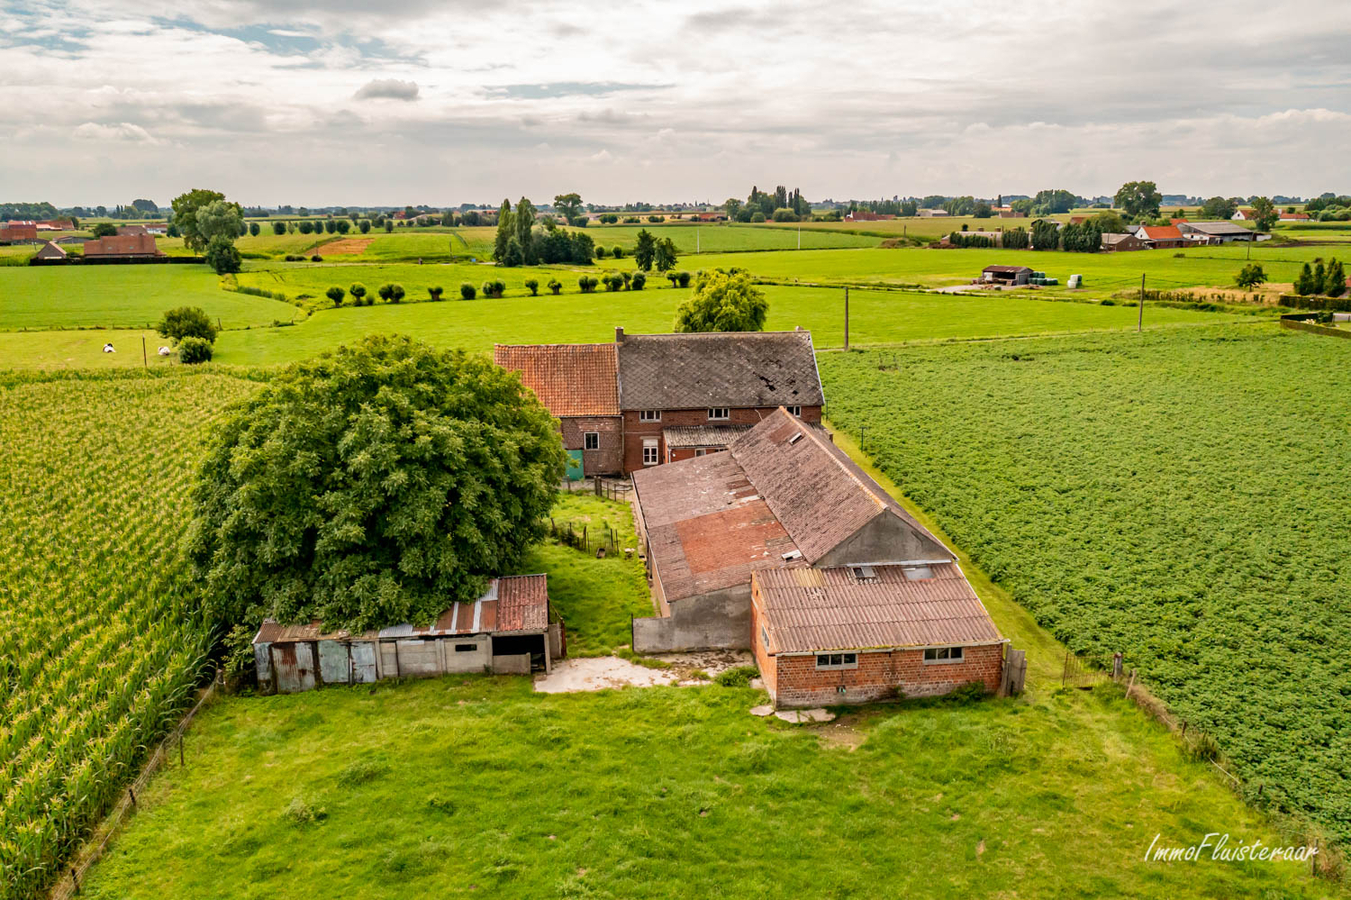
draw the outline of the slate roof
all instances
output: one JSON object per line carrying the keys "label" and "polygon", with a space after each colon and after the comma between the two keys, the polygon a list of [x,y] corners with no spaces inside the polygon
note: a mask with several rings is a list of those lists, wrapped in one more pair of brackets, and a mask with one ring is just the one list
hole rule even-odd
{"label": "slate roof", "polygon": [[825,403],[809,331],[788,332],[720,333],[625,335],[618,337],[619,405],[622,410],[770,407],[785,405],[821,406]]}
{"label": "slate roof", "polygon": [[850,458],[818,430],[812,428],[780,408],[729,446],[730,452],[809,562],[815,562],[880,513],[890,512],[955,557],[944,545],[907,512]]}
{"label": "slate roof", "polygon": [[617,357],[615,344],[499,345],[494,346],[494,362],[501,367],[520,373],[524,384],[534,392],[553,416],[561,418],[583,416],[620,416],[617,375]]}
{"label": "slate roof", "polygon": [[507,576],[493,579],[484,595],[472,603],[455,603],[443,612],[431,626],[416,626],[406,623],[356,634],[343,630],[325,632],[318,621],[297,625],[282,625],[271,618],[264,621],[252,643],[289,643],[324,640],[357,640],[372,641],[386,638],[446,636],[460,634],[534,632],[548,628],[548,605],[547,574]]}
{"label": "slate roof", "polygon": [[905,570],[924,575],[918,567],[881,566],[872,568],[874,580],[859,580],[851,568],[800,568],[757,571],[752,575],[764,616],[769,654],[837,650],[993,644],[1004,642],[985,608],[955,563],[926,566],[932,577],[914,581],[906,577]]}

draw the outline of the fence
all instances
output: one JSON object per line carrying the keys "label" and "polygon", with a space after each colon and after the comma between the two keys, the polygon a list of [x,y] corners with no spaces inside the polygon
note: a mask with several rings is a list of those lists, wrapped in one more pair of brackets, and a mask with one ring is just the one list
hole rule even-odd
{"label": "fence", "polygon": [[223,672],[218,668],[211,683],[201,691],[197,701],[172,732],[161,741],[126,794],[103,821],[87,843],[86,848],[50,893],[51,900],[66,900],[80,893],[80,887],[88,871],[102,856],[111,840],[137,805],[137,794],[142,792],[153,776],[177,747],[180,766],[185,765],[184,738],[187,728],[197,713],[215,694],[222,682]]}
{"label": "fence", "polygon": [[632,486],[630,482],[604,479],[598,477],[593,479],[595,494],[611,500],[624,502],[628,501]]}
{"label": "fence", "polygon": [[560,524],[550,517],[549,531],[551,538],[585,553],[590,553],[594,549],[598,558],[619,550],[618,533],[608,522],[603,520],[592,530],[591,526],[598,523],[588,522],[581,523],[579,529],[571,520]]}

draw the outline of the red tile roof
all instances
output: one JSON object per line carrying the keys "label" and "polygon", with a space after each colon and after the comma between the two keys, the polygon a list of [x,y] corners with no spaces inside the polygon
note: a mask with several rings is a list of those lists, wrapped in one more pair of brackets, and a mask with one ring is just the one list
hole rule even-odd
{"label": "red tile roof", "polygon": [[1160,241],[1179,241],[1184,239],[1182,234],[1175,224],[1168,226],[1142,226],[1136,235],[1149,240]]}
{"label": "red tile roof", "polygon": [[992,644],[1004,642],[990,616],[955,562],[924,567],[932,577],[910,580],[905,573],[926,574],[919,567],[881,566],[871,568],[872,579],[859,580],[852,567],[783,569],[754,572],[755,589],[764,613],[769,654],[836,650]]}
{"label": "red tile roof", "polygon": [[535,393],[552,415],[559,418],[583,416],[619,416],[619,410],[616,346],[611,344],[504,345],[494,346],[494,362],[498,365],[521,374],[522,382]]}

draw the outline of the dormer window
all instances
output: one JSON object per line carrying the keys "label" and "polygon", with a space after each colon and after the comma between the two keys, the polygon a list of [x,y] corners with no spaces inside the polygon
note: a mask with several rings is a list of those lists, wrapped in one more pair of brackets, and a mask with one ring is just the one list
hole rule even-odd
{"label": "dormer window", "polygon": [[729,419],[729,408],[708,408],[708,418],[710,421],[725,420]]}
{"label": "dormer window", "polygon": [[852,566],[851,570],[856,582],[863,583],[875,582],[877,579],[876,572],[872,566]]}
{"label": "dormer window", "polygon": [[925,565],[904,567],[903,571],[905,578],[909,581],[925,580],[934,578],[931,567]]}

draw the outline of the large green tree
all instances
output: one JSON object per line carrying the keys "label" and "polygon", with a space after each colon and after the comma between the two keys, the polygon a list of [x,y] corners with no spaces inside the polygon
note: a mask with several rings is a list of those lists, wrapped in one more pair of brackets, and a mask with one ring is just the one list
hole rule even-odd
{"label": "large green tree", "polygon": [[520,248],[522,264],[533,265],[536,261],[536,256],[532,244],[532,230],[535,224],[536,210],[532,203],[526,197],[520,197],[514,216],[514,237]]}
{"label": "large green tree", "polygon": [[[226,203],[224,194],[206,189],[195,189],[177,197],[172,201],[173,221],[183,236],[186,248],[200,252],[206,249],[212,238],[218,234],[227,235],[232,239],[238,235],[242,221],[242,211],[237,203]],[[203,222],[202,213],[210,207],[211,211]],[[219,208],[212,205],[219,203]]]}
{"label": "large green tree", "polygon": [[498,214],[494,250],[494,257],[498,264],[503,264],[508,252],[509,245],[514,235],[514,217],[509,200],[504,199]]}
{"label": "large green tree", "polygon": [[1232,218],[1237,209],[1237,205],[1232,199],[1216,196],[1206,200],[1198,212],[1201,219],[1222,220]]}
{"label": "large green tree", "polygon": [[1255,225],[1258,231],[1269,232],[1279,219],[1279,214],[1274,204],[1269,198],[1260,196],[1253,199],[1252,204]]}
{"label": "large green tree", "polygon": [[531,543],[543,537],[542,520],[553,504],[566,460],[553,418],[517,377],[477,355],[439,350],[404,336],[370,336],[357,344],[290,367],[233,410],[200,469],[189,538],[190,555],[203,587],[201,603],[210,622],[223,629],[273,616],[286,624],[320,619],[326,627],[359,630],[410,621],[426,625],[452,602],[476,599],[490,576],[511,572]]}
{"label": "large green tree", "polygon": [[553,205],[558,214],[569,224],[573,224],[582,217],[582,200],[577,192],[555,195]]}
{"label": "large green tree", "polygon": [[651,270],[655,260],[657,244],[656,238],[645,229],[641,229],[637,235],[633,253],[636,265],[640,270],[647,271]]}
{"label": "large green tree", "polygon": [[1155,218],[1159,216],[1162,195],[1157,189],[1156,183],[1152,181],[1133,181],[1123,184],[1114,197],[1114,204],[1123,210],[1128,218],[1135,220]]}
{"label": "large green tree", "polygon": [[698,273],[694,282],[692,296],[678,308],[675,326],[676,332],[742,332],[763,330],[768,310],[768,302],[763,293],[756,288],[749,274],[740,270],[714,269]]}

